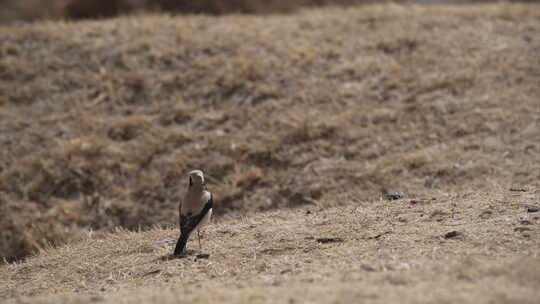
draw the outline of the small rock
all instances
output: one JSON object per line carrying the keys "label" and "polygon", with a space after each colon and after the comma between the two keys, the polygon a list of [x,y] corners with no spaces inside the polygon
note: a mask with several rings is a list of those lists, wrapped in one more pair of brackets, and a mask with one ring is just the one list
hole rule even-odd
{"label": "small rock", "polygon": [[523,225],[530,225],[532,224],[528,217],[529,216],[520,216],[519,219],[519,223]]}
{"label": "small rock", "polygon": [[315,240],[319,243],[330,243],[343,242],[343,239],[341,238],[318,238]]}
{"label": "small rock", "polygon": [[480,215],[479,217],[483,219],[486,219],[492,216],[493,212],[494,211],[488,210],[484,210]]}
{"label": "small rock", "polygon": [[396,277],[389,277],[386,281],[391,284],[394,285],[406,285],[407,283],[407,282],[404,278]]}
{"label": "small rock", "polygon": [[461,237],[463,237],[463,233],[462,233],[458,231],[450,231],[443,235],[444,238],[447,239],[451,239]]}
{"label": "small rock", "polygon": [[389,234],[393,233],[391,232],[393,231],[388,231],[381,233],[374,236],[371,236],[366,239],[378,239],[383,236]]}
{"label": "small rock", "polygon": [[377,270],[374,266],[367,264],[363,264],[359,266],[361,267],[360,268],[366,271],[371,272],[375,272]]}
{"label": "small rock", "polygon": [[538,212],[540,211],[540,207],[536,206],[528,206],[527,208],[527,212],[532,213]]}
{"label": "small rock", "polygon": [[210,254],[206,253],[199,253],[201,254],[197,254],[196,257],[198,259],[208,259],[210,256]]}
{"label": "small rock", "polygon": [[401,192],[391,192],[386,194],[386,198],[389,200],[398,200],[403,198],[404,196],[405,195]]}

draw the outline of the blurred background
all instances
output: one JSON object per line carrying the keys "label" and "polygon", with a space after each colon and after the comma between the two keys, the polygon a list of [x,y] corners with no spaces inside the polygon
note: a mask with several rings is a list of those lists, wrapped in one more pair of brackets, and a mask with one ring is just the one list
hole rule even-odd
{"label": "blurred background", "polygon": [[[233,13],[256,14],[289,13],[304,7],[317,6],[338,5],[342,6],[375,3],[388,2],[434,4],[447,3],[493,2],[498,0],[487,1],[483,0],[400,0],[388,1],[382,0],[378,1],[370,0],[291,0],[287,1],[279,0],[202,0],[198,1],[184,0],[51,0],[47,1],[35,0],[0,0],[0,23],[9,23],[21,21],[31,21],[47,19],[67,19],[72,20],[90,18],[99,18],[144,12],[193,13],[200,13],[217,15]],[[538,0],[524,0],[523,2],[538,2]]]}

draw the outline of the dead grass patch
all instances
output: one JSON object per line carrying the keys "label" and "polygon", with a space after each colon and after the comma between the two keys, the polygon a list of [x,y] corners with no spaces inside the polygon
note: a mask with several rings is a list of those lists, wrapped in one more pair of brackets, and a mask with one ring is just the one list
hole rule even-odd
{"label": "dead grass patch", "polygon": [[[535,39],[539,18],[536,4],[496,4],[476,6],[441,6],[433,7],[385,5],[343,9],[331,8],[305,11],[295,15],[257,16],[190,16],[178,17],[151,15],[79,23],[49,22],[18,27],[0,26],[0,92],[0,185],[2,222],[8,232],[0,249],[4,257],[13,258],[26,256],[49,243],[58,244],[77,238],[88,229],[107,231],[118,225],[134,230],[177,223],[175,211],[185,185],[184,173],[191,168],[202,168],[209,176],[209,188],[215,193],[217,214],[309,205],[324,206],[346,205],[354,192],[355,200],[375,199],[395,190],[415,196],[438,191],[457,193],[472,189],[478,191],[499,185],[536,187],[540,178],[540,145],[538,101],[540,77],[537,71],[539,39]],[[30,222],[42,223],[43,227],[29,229]]]}
{"label": "dead grass patch", "polygon": [[[273,303],[277,300],[311,301],[317,303],[352,301],[360,296],[379,303],[397,302],[416,303],[420,301],[449,302],[460,301],[468,303],[510,301],[533,303],[538,299],[539,261],[538,217],[529,216],[530,225],[519,221],[527,213],[526,205],[539,199],[538,191],[514,192],[495,187],[489,193],[469,192],[453,193],[431,192],[428,198],[407,198],[395,200],[360,200],[358,194],[349,192],[346,201],[339,203],[346,196],[334,197],[335,207],[312,205],[294,209],[281,209],[244,216],[231,216],[219,219],[205,229],[203,245],[210,258],[198,259],[195,254],[181,259],[172,259],[170,255],[178,233],[178,229],[156,228],[143,232],[134,232],[121,229],[103,235],[88,231],[80,235],[80,241],[57,248],[45,247],[36,255],[22,262],[0,266],[0,298],[7,303],[27,302],[46,303],[61,301],[88,303],[101,302],[109,303],[177,302],[179,297],[189,301],[208,302],[219,300],[227,302],[254,301]],[[492,210],[489,218],[479,216],[483,210]],[[257,170],[248,170],[244,176],[258,176]],[[197,247],[195,240],[188,244],[189,248]],[[201,285],[213,289],[209,294]],[[423,200],[422,204],[411,202]]]}

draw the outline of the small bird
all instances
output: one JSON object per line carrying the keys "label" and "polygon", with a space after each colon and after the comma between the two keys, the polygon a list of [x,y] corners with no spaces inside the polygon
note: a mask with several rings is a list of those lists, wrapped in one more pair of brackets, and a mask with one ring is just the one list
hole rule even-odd
{"label": "small bird", "polygon": [[189,183],[188,188],[183,200],[180,203],[179,207],[180,227],[181,233],[175,248],[174,255],[179,255],[183,253],[186,247],[187,242],[192,232],[197,228],[197,232],[199,241],[199,248],[201,248],[200,235],[200,228],[209,223],[212,214],[213,200],[212,193],[206,190],[204,175],[201,170],[194,170],[188,173]]}

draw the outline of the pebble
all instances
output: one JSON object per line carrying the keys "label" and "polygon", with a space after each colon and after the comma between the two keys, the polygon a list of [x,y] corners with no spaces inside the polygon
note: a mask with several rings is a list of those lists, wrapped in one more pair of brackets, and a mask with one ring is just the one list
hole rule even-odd
{"label": "pebble", "polygon": [[210,254],[206,253],[199,253],[201,254],[197,254],[196,257],[198,259],[208,259],[210,256]]}
{"label": "pebble", "polygon": [[519,219],[519,223],[523,225],[530,225],[532,224],[528,217],[529,216],[520,216]]}
{"label": "pebble", "polygon": [[330,238],[326,237],[324,238],[318,238],[315,240],[319,243],[328,243],[343,242],[343,239],[339,238]]}
{"label": "pebble", "polygon": [[458,231],[450,231],[443,235],[444,238],[446,239],[450,239],[460,237],[464,236],[462,235],[464,234]]}
{"label": "pebble", "polygon": [[527,212],[532,213],[538,212],[540,211],[540,207],[536,206],[528,206],[527,208]]}
{"label": "pebble", "polygon": [[386,194],[386,198],[389,200],[398,200],[403,198],[404,196],[405,195],[401,192],[391,192]]}
{"label": "pebble", "polygon": [[373,266],[368,264],[364,264],[360,265],[360,268],[366,271],[371,272],[375,272],[376,270],[377,269]]}

